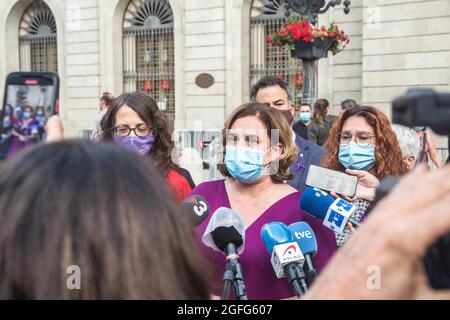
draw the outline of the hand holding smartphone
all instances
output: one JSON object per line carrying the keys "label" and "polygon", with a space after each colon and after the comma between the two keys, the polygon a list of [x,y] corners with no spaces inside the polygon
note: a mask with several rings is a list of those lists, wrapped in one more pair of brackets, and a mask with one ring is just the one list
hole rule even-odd
{"label": "hand holding smartphone", "polygon": [[318,188],[326,191],[333,192],[337,194],[343,194],[351,197],[355,196],[358,180],[357,176],[348,175],[348,174],[333,170],[320,167],[312,164],[309,168],[307,177],[306,181],[306,185]]}
{"label": "hand holding smartphone", "polygon": [[59,78],[56,73],[40,72],[15,72],[8,75],[6,81],[1,118],[0,158],[11,158],[20,151],[43,140],[44,136],[44,127],[47,120],[51,115],[58,114]]}

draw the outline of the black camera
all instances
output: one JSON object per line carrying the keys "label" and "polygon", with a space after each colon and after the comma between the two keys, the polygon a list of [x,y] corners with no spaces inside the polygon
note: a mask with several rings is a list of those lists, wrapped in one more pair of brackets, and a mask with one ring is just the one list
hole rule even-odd
{"label": "black camera", "polygon": [[[429,127],[438,134],[449,136],[449,151],[450,149],[450,93],[438,93],[431,89],[424,89],[410,89],[407,94],[394,100],[392,114],[394,123],[404,125],[409,127],[418,126],[425,126]],[[423,259],[425,269],[431,286],[435,289],[450,289],[450,233],[440,239],[428,249]],[[387,177],[381,181],[376,193],[374,204],[381,200],[399,181],[399,177]],[[450,163],[450,155],[446,161]]]}

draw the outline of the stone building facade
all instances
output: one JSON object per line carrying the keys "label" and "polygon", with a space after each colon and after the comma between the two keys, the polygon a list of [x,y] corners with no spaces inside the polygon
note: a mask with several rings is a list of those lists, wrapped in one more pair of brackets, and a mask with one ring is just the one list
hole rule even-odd
{"label": "stone building facade", "polygon": [[[54,54],[53,68],[57,68],[61,81],[60,95],[62,116],[69,136],[77,136],[81,130],[90,128],[98,109],[98,98],[103,91],[110,91],[117,95],[128,90],[140,90],[156,96],[160,107],[168,113],[176,128],[220,129],[227,115],[236,107],[249,99],[250,84],[263,74],[277,74],[289,80],[297,95],[300,89],[297,77],[302,65],[274,54],[264,41],[267,31],[280,17],[283,0],[1,0],[0,7],[0,84],[2,94],[7,72],[30,69],[29,47],[23,46],[21,41],[27,37],[27,22],[24,15],[34,2],[46,5],[53,16],[55,30],[44,28],[40,31],[56,39],[52,50],[48,44],[46,56]],[[319,61],[318,95],[331,100],[336,112],[340,101],[350,97],[361,103],[371,104],[390,114],[390,101],[410,87],[432,87],[441,91],[450,91],[450,2],[446,0],[352,0],[351,11],[345,16],[341,5],[320,16],[319,24],[335,21],[351,36],[351,43],[342,53]],[[208,74],[207,81],[199,81],[200,74]],[[443,138],[438,144],[446,145]]]}

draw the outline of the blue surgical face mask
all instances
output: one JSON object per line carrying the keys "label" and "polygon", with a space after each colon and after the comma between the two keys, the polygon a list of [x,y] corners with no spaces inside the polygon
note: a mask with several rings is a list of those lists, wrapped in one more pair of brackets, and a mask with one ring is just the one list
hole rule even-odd
{"label": "blue surgical face mask", "polygon": [[22,115],[23,120],[24,119],[28,119],[31,118],[31,113],[29,112],[23,112]]}
{"label": "blue surgical face mask", "polygon": [[264,165],[263,166],[264,151],[259,149],[248,148],[237,146],[238,147],[230,146],[226,146],[226,153],[224,161],[228,171],[235,179],[243,183],[250,183],[255,181],[259,179],[264,173],[266,169]]}
{"label": "blue surgical face mask", "polygon": [[42,116],[43,114],[43,112],[41,111],[37,111],[36,114],[38,116]]}
{"label": "blue surgical face mask", "polygon": [[415,131],[424,131],[426,127],[424,126],[415,126],[413,127]]}
{"label": "blue surgical face mask", "polygon": [[344,167],[348,169],[365,170],[370,170],[376,162],[375,153],[375,145],[371,144],[361,147],[353,141],[346,145],[340,143],[339,150],[339,161]]}
{"label": "blue surgical face mask", "polygon": [[309,122],[311,118],[311,114],[309,113],[300,113],[300,116],[299,117],[301,122],[305,123]]}
{"label": "blue surgical face mask", "polygon": [[3,122],[3,127],[9,127],[11,124],[11,120],[7,119],[4,119]]}

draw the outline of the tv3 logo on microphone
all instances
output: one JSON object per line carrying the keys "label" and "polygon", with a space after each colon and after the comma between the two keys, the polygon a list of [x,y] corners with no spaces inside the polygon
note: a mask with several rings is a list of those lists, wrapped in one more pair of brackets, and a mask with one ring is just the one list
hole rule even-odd
{"label": "tv3 logo on microphone", "polygon": [[198,200],[195,198],[191,198],[188,202],[194,205],[194,211],[197,216],[202,216],[208,209],[207,204],[203,201],[202,200]]}

